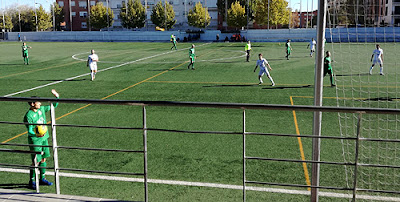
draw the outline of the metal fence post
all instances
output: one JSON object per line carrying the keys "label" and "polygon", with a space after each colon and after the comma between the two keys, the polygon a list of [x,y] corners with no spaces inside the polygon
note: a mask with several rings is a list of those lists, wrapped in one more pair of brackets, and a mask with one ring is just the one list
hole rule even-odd
{"label": "metal fence post", "polygon": [[39,166],[39,163],[37,161],[37,154],[35,154],[34,163],[35,168],[34,169],[35,175],[36,189],[36,193],[40,193],[39,184],[40,184],[39,179],[39,170],[37,166]]}
{"label": "metal fence post", "polygon": [[243,201],[245,202],[246,200],[246,138],[245,140],[246,122],[245,109],[243,109],[243,138],[242,136],[243,142]]}
{"label": "metal fence post", "polygon": [[357,182],[358,161],[359,149],[359,141],[361,132],[361,128],[362,114],[364,112],[359,112],[358,118],[357,129],[357,135],[355,153],[354,170],[354,174],[353,191],[353,197],[352,201],[355,202],[356,200]]}
{"label": "metal fence post", "polygon": [[58,150],[56,134],[56,126],[55,109],[53,105],[53,103],[50,104],[51,110],[51,126],[52,132],[53,150],[54,169],[55,177],[55,184],[56,194],[60,194],[60,190],[59,173],[58,154]]}
{"label": "metal fence post", "polygon": [[145,194],[144,192],[145,198],[145,202],[149,201],[148,200],[148,188],[147,171],[148,171],[147,164],[147,128],[146,113],[146,109],[144,105],[143,107],[143,137],[144,155],[144,188]]}

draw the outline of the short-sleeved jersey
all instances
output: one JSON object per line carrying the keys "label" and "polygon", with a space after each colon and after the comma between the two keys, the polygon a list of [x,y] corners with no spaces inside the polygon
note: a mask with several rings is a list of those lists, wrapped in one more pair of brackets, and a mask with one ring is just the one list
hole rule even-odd
{"label": "short-sleeved jersey", "polygon": [[92,54],[88,56],[89,66],[90,67],[97,66],[98,57],[97,54]]}
{"label": "short-sleeved jersey", "polygon": [[195,50],[196,49],[193,48],[189,49],[189,57],[195,57],[196,55],[195,54]]}
{"label": "short-sleeved jersey", "polygon": [[245,51],[250,50],[251,50],[251,44],[247,43],[245,47]]}
{"label": "short-sleeved jersey", "polygon": [[[50,105],[46,106],[41,106],[35,113],[33,110],[29,109],[26,113],[23,120],[25,123],[34,124],[43,124],[47,123],[45,113],[50,110]],[[36,135],[34,131],[34,127],[35,129],[36,125],[26,125],[28,132],[28,136],[32,136],[36,137]],[[46,134],[42,137],[47,138],[49,137],[49,136],[48,132],[46,132]],[[58,103],[54,103],[53,106],[56,107],[58,106]]]}
{"label": "short-sleeved jersey", "polygon": [[268,61],[264,58],[263,58],[260,60],[261,59],[257,60],[257,61],[256,65],[260,67],[261,70],[265,70],[266,68],[266,64],[268,64]]}
{"label": "short-sleeved jersey", "polygon": [[291,46],[290,42],[287,42],[285,45],[285,47],[288,49],[286,50],[290,50]]}
{"label": "short-sleeved jersey", "polygon": [[172,42],[176,42],[176,39],[174,35],[171,35],[171,40]]}
{"label": "short-sleeved jersey", "polygon": [[325,57],[324,60],[324,69],[327,70],[332,70],[331,62],[331,58],[329,57]]}
{"label": "short-sleeved jersey", "polygon": [[309,42],[311,43],[309,45],[311,50],[314,50],[316,45],[316,42],[317,41],[313,40]]}
{"label": "short-sleeved jersey", "polygon": [[22,48],[22,52],[24,53],[28,53],[28,46],[27,45],[23,45]]}
{"label": "short-sleeved jersey", "polygon": [[380,47],[379,49],[375,49],[373,52],[374,58],[374,60],[381,60],[382,58],[383,51]]}

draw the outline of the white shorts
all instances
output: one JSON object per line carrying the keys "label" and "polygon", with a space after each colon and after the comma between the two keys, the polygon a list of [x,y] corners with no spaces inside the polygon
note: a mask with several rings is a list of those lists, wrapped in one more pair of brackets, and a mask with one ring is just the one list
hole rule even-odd
{"label": "white shorts", "polygon": [[89,65],[90,70],[93,71],[97,71],[97,65]]}
{"label": "white shorts", "polygon": [[263,76],[265,73],[268,77],[269,75],[269,73],[267,69],[260,69],[259,74],[259,76]]}
{"label": "white shorts", "polygon": [[383,65],[383,63],[381,59],[374,59],[373,61],[373,65],[376,65],[374,64],[379,63],[381,65]]}

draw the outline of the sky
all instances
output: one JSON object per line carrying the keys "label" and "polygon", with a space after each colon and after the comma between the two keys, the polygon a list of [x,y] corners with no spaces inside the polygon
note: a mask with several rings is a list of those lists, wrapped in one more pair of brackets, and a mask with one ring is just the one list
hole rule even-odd
{"label": "sky", "polygon": [[[296,9],[300,10],[300,1],[301,3],[301,10],[303,11],[307,11],[307,4],[308,6],[308,11],[315,10],[317,9],[318,5],[318,0],[287,0],[289,3],[289,7],[293,8],[293,10],[297,10]],[[3,8],[7,8],[18,3],[21,4],[31,5],[33,8],[35,0],[0,0],[0,7]],[[41,4],[42,4],[44,8],[48,11],[50,10],[50,4],[56,0],[36,0],[36,3]]]}

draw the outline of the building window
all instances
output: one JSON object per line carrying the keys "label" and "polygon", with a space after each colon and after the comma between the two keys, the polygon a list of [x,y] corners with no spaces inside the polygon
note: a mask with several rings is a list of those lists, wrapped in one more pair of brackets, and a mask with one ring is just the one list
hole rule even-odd
{"label": "building window", "polygon": [[86,8],[87,6],[87,2],[85,1],[79,1],[79,7],[83,7]]}
{"label": "building window", "polygon": [[82,22],[81,24],[81,28],[87,28],[87,23],[86,22]]}
{"label": "building window", "polygon": [[76,17],[76,12],[71,12],[71,16],[73,17]]}
{"label": "building window", "polygon": [[385,16],[389,15],[388,14],[388,7],[386,7],[385,12]]}
{"label": "building window", "polygon": [[81,17],[86,18],[87,16],[87,12],[85,11],[83,12],[79,12],[80,16]]}
{"label": "building window", "polygon": [[90,5],[93,6],[97,5],[96,4],[96,2],[94,1],[90,1]]}
{"label": "building window", "polygon": [[71,1],[71,6],[75,6],[75,1]]}
{"label": "building window", "polygon": [[396,15],[400,15],[400,6],[395,6],[394,14]]}
{"label": "building window", "polygon": [[64,2],[62,1],[61,1],[57,3],[60,5],[58,6],[63,7],[64,6]]}
{"label": "building window", "polygon": [[122,8],[122,5],[121,4],[117,4],[117,8]]}

